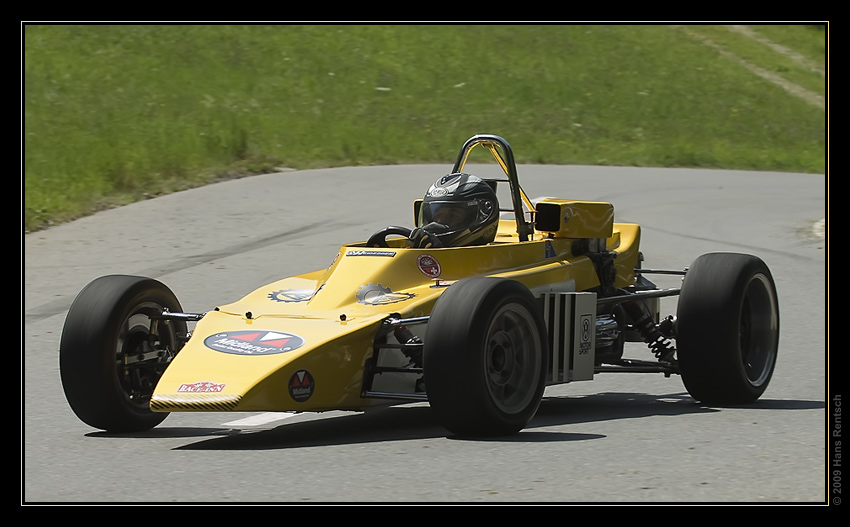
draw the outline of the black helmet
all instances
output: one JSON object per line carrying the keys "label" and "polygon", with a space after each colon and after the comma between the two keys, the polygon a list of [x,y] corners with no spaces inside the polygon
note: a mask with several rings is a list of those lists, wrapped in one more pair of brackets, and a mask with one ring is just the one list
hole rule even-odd
{"label": "black helmet", "polygon": [[429,189],[424,198],[419,214],[418,225],[432,237],[436,237],[442,247],[482,245],[492,242],[495,238],[499,217],[499,209],[498,200],[492,187],[480,178],[465,173],[452,173],[439,178]]}

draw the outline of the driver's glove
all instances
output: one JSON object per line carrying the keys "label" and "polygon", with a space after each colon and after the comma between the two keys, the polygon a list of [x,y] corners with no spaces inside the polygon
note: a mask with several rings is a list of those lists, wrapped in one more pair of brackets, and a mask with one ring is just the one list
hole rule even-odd
{"label": "driver's glove", "polygon": [[439,247],[439,243],[437,237],[429,233],[422,228],[415,228],[410,234],[407,241],[407,246],[414,248],[426,248]]}

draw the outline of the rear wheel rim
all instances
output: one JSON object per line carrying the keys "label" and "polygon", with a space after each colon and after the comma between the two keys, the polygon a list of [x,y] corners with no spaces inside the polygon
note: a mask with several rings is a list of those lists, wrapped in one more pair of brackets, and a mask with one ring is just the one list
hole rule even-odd
{"label": "rear wheel rim", "polygon": [[748,284],[743,303],[739,325],[739,341],[743,366],[748,382],[755,387],[761,387],[770,377],[776,357],[778,326],[778,315],[775,308],[776,300],[768,277],[760,273]]}

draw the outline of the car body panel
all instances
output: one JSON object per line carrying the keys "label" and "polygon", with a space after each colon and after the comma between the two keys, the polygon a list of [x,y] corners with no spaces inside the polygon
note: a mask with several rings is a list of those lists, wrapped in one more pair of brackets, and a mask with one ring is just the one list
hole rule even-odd
{"label": "car body panel", "polygon": [[[496,242],[478,247],[416,249],[403,247],[403,239],[389,239],[390,248],[372,248],[360,243],[342,246],[328,268],[274,282],[258,289],[235,302],[217,307],[198,322],[191,338],[168,367],[156,387],[150,407],[155,411],[322,411],[334,409],[358,410],[394,401],[362,397],[365,364],[373,355],[373,345],[380,325],[391,313],[406,318],[427,316],[440,294],[456,280],[483,275],[513,279],[523,284],[536,294],[587,290],[600,285],[593,261],[586,255],[574,255],[577,239],[537,234],[530,241],[518,242],[513,220],[502,220]],[[633,224],[613,224],[611,236],[605,241],[606,249],[617,253],[617,287],[625,287],[634,284],[634,269],[637,265],[640,228]],[[594,231],[590,215],[583,222],[582,231]],[[407,380],[394,385],[413,384],[412,376],[396,375]],[[596,221],[601,225],[611,220],[604,215]]]}

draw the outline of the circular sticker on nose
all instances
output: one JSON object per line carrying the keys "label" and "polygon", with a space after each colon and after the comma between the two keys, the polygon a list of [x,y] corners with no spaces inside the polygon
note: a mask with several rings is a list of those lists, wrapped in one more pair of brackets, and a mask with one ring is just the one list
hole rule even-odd
{"label": "circular sticker on nose", "polygon": [[209,336],[204,340],[204,344],[209,348],[219,352],[241,355],[267,355],[288,352],[301,347],[304,343],[304,339],[297,335],[289,333],[263,330],[245,330],[241,331],[224,332]]}
{"label": "circular sticker on nose", "polygon": [[314,391],[315,383],[311,374],[306,370],[299,370],[290,378],[289,385],[289,392],[292,398],[298,402],[303,402],[309,399],[312,395]]}

